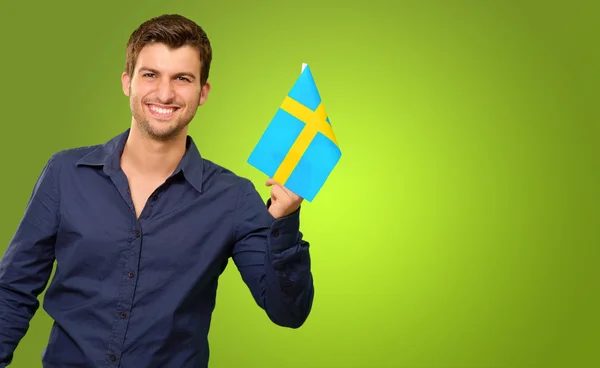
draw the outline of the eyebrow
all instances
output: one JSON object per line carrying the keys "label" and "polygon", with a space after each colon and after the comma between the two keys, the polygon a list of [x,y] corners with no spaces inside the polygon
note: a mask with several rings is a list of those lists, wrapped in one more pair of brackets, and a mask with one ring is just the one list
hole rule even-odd
{"label": "eyebrow", "polygon": [[[193,73],[185,72],[175,73],[174,77],[189,77],[193,79],[197,78],[196,77]],[[161,74],[160,72],[152,68],[146,67],[140,67],[139,71],[140,73],[144,71],[146,72],[150,72],[154,74]]]}

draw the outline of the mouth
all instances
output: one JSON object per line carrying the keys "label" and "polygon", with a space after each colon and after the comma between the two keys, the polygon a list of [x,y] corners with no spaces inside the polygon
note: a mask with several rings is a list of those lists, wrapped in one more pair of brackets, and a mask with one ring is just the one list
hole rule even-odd
{"label": "mouth", "polygon": [[157,119],[166,120],[172,117],[179,108],[180,107],[174,106],[169,106],[153,104],[146,104],[146,107],[151,114],[153,116],[157,118]]}

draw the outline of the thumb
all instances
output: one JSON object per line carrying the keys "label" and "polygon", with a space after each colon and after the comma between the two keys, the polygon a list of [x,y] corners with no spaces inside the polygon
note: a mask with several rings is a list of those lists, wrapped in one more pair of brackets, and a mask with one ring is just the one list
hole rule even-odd
{"label": "thumb", "polygon": [[268,186],[280,186],[280,184],[273,179],[271,178],[270,178],[266,181],[265,185]]}

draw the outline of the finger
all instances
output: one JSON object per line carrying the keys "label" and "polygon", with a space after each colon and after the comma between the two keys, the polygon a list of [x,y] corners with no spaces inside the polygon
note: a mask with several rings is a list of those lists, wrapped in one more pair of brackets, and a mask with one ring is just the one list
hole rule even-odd
{"label": "finger", "polygon": [[279,197],[286,195],[287,197],[294,198],[298,196],[290,190],[273,179],[269,178],[264,185],[272,187],[271,192]]}
{"label": "finger", "polygon": [[280,196],[286,193],[284,191],[283,189],[280,185],[275,183],[271,187],[271,192],[273,195]]}
{"label": "finger", "polygon": [[266,181],[265,185],[267,186],[271,186],[275,185],[276,186],[280,186],[281,188],[281,185],[273,179],[271,178],[270,178]]}

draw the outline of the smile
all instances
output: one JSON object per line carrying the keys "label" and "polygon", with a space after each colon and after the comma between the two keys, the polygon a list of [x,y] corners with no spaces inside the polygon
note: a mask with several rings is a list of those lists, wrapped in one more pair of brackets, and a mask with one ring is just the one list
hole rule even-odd
{"label": "smile", "polygon": [[152,115],[158,118],[162,118],[163,119],[171,117],[179,108],[177,107],[162,107],[157,105],[151,104],[147,104],[146,106]]}

